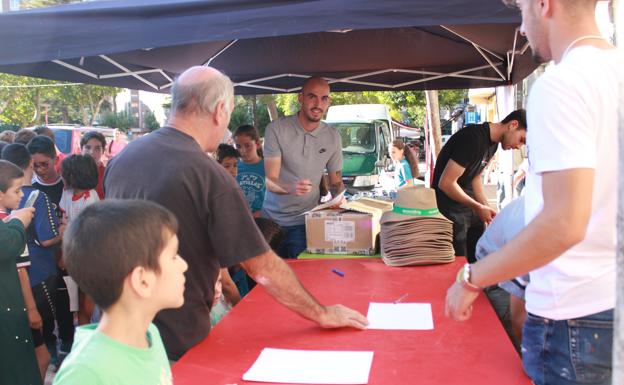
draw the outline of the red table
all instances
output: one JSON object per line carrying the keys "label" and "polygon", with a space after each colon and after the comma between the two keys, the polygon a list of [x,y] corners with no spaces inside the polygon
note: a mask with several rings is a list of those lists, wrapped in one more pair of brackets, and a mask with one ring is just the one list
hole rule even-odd
{"label": "red table", "polygon": [[[292,349],[327,350],[371,350],[375,351],[368,384],[438,384],[443,385],[466,384],[528,385],[532,383],[522,370],[521,362],[498,319],[484,295],[478,297],[471,320],[464,322],[457,322],[444,317],[444,303],[446,290],[453,280],[456,272],[465,260],[459,257],[454,264],[397,268],[387,266],[380,260],[369,259],[349,260],[307,260],[291,261],[290,265],[308,290],[324,304],[341,303],[366,314],[369,302],[392,302],[407,292],[404,302],[427,302],[432,304],[434,330],[426,331],[373,330],[359,331],[351,329],[325,330],[291,312],[275,301],[260,287],[253,290],[213,329],[205,340],[193,348],[173,366],[174,385],[209,384],[221,385],[251,383],[242,380],[242,375],[254,362],[264,347]],[[331,272],[334,267],[345,273],[343,278]]]}

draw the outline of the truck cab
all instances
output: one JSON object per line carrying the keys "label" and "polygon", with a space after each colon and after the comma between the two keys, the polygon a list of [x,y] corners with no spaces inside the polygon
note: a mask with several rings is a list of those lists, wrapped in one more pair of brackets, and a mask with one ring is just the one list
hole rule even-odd
{"label": "truck cab", "polygon": [[349,105],[331,106],[328,111],[326,123],[334,127],[339,133],[341,137],[343,158],[343,180],[348,190],[370,190],[377,184],[380,171],[391,163],[388,153],[388,148],[396,136],[392,126],[392,120],[387,105],[363,104],[361,105]]}

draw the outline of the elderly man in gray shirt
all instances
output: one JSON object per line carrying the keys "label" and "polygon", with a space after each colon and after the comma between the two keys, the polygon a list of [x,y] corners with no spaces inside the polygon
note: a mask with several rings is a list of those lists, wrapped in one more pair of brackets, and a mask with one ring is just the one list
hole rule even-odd
{"label": "elderly man in gray shirt", "polygon": [[300,111],[295,115],[276,120],[266,127],[264,148],[267,189],[262,214],[278,223],[285,232],[285,240],[279,253],[282,257],[295,258],[306,248],[305,219],[302,214],[316,206],[320,197],[319,187],[323,173],[328,172],[331,192],[334,196],[344,190],[342,179],[342,149],[340,135],[335,129],[321,121],[330,104],[330,89],[327,81],[319,77],[312,77],[306,80],[298,97]]}

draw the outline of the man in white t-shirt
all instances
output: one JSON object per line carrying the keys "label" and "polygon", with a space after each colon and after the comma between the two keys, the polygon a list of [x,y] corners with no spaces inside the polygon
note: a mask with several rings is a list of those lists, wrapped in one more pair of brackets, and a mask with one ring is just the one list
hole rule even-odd
{"label": "man in white t-shirt", "polygon": [[522,346],[524,369],[536,384],[611,384],[613,309],[615,305],[618,132],[617,113],[619,96],[618,85],[619,58],[612,46],[601,37],[595,19],[596,0],[516,0],[522,14],[522,33],[527,36],[535,58],[541,62],[554,61],[555,65],[540,78],[531,89],[527,109],[527,122],[532,128],[527,137],[529,164],[525,201],[525,229],[498,251],[459,272],[457,281],[447,292],[446,313],[459,321],[471,317],[472,305],[482,287],[530,272],[530,282],[526,291],[526,307],[528,315],[524,330]]}

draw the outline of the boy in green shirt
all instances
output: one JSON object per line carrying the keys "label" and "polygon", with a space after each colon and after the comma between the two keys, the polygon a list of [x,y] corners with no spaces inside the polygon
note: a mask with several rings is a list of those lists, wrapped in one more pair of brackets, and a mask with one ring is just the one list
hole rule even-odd
{"label": "boy in green shirt", "polygon": [[77,328],[71,352],[62,365],[54,381],[54,385],[81,384],[133,384],[172,384],[172,379],[169,363],[157,328],[151,323],[156,313],[163,309],[181,307],[184,301],[184,274],[188,266],[178,254],[177,221],[169,211],[158,205],[147,201],[129,200],[113,200],[100,202],[89,206],[69,225],[64,237],[63,252],[66,266],[70,275],[104,312],[100,323]]}

